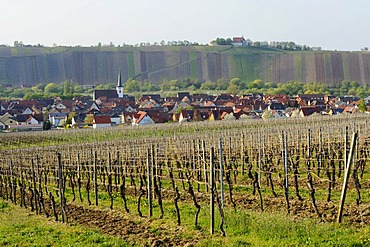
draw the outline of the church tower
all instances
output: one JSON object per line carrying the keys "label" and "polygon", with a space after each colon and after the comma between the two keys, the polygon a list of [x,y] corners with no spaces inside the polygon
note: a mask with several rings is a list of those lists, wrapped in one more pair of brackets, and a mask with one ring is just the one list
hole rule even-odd
{"label": "church tower", "polygon": [[123,98],[123,89],[121,77],[121,71],[119,71],[118,78],[117,86],[116,89],[118,98]]}

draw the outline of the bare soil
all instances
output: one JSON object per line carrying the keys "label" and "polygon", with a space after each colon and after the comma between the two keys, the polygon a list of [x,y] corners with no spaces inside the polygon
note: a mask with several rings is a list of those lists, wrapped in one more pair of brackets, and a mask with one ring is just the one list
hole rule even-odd
{"label": "bare soil", "polygon": [[99,210],[94,207],[95,209],[85,208],[71,204],[67,205],[68,217],[68,221],[71,223],[77,223],[88,227],[97,229],[101,232],[109,235],[119,237],[124,239],[132,245],[149,246],[192,246],[199,240],[199,236],[193,235],[191,239],[183,239],[179,234],[185,232],[184,228],[180,226],[173,228],[166,228],[166,225],[152,225],[156,222],[150,219],[132,215],[124,215],[121,211],[106,209],[108,210]]}

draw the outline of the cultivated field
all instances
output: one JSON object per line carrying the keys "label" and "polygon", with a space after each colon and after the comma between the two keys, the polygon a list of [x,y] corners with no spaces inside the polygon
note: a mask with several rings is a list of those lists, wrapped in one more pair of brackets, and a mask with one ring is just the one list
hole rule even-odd
{"label": "cultivated field", "polygon": [[[288,245],[340,245],[344,243],[367,245],[370,218],[369,173],[370,132],[369,117],[365,115],[328,117],[280,120],[257,120],[179,124],[167,124],[144,127],[119,127],[101,130],[69,130],[32,133],[9,133],[0,135],[0,195],[3,199],[55,220],[95,228],[104,233],[122,238],[131,244],[161,246],[191,245],[197,243],[201,245]],[[347,164],[350,169],[342,217],[338,217]],[[316,236],[328,234],[324,239]]]}

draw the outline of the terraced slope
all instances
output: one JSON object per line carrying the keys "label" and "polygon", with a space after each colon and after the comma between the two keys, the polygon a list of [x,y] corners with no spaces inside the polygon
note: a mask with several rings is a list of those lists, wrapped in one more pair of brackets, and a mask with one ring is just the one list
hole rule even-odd
{"label": "terraced slope", "polygon": [[169,80],[187,78],[204,81],[215,81],[221,77],[228,78],[239,77],[248,81],[259,79],[266,81],[281,82],[292,80],[306,82],[321,82],[331,84],[336,84],[346,80],[357,81],[364,85],[370,83],[370,53],[360,52],[290,52],[271,49],[253,48],[235,48],[228,46],[218,47],[195,46],[191,47],[155,47],[135,48],[131,47],[113,48],[108,47],[100,48],[96,47],[86,48],[79,47],[35,48],[16,48],[0,47],[0,83],[25,84],[33,85],[42,82],[59,82],[70,79],[80,84],[111,83],[115,82],[119,70],[121,70],[123,79],[133,78],[150,81],[159,84],[165,79]]}

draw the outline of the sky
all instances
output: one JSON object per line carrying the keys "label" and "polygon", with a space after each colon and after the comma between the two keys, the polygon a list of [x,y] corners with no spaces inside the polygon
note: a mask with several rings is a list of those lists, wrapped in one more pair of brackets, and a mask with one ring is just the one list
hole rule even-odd
{"label": "sky", "polygon": [[137,0],[133,1],[119,0],[0,0],[0,44],[14,45],[14,41],[21,41],[25,44],[42,44],[46,46],[60,45],[73,46],[79,45],[87,46],[112,43],[116,45],[129,44],[134,45],[143,42],[177,41],[184,40],[206,44],[218,37],[226,38],[238,36],[243,36],[254,41],[292,41],[298,44],[304,44],[313,47],[318,46],[328,50],[358,51],[365,47],[370,47],[370,1],[366,0],[229,0],[225,1],[215,0]]}

